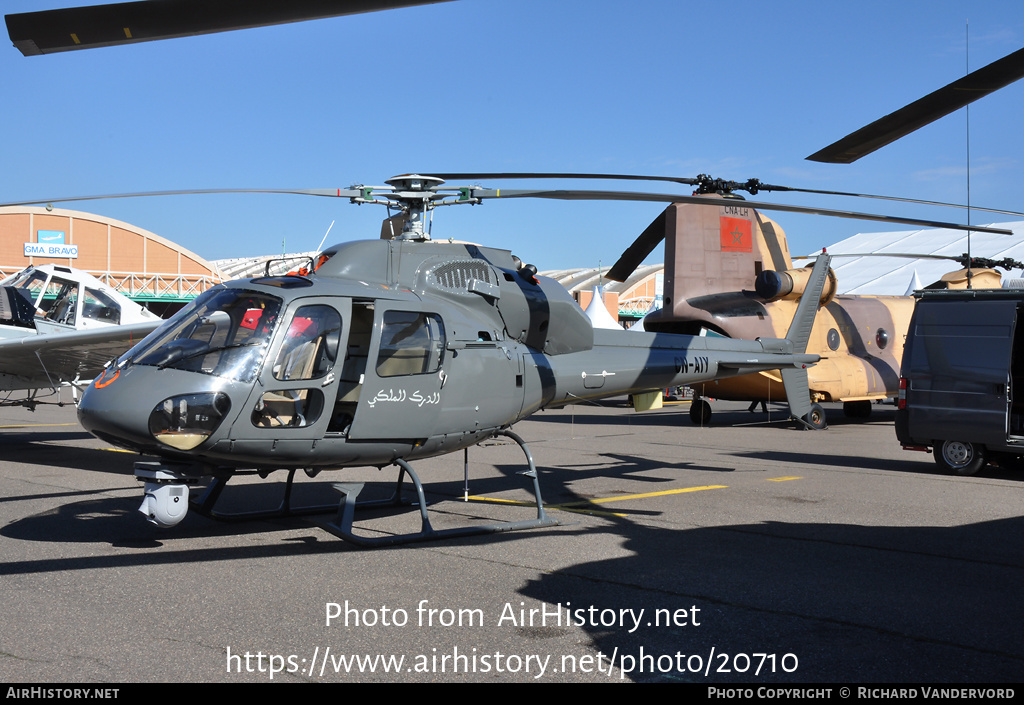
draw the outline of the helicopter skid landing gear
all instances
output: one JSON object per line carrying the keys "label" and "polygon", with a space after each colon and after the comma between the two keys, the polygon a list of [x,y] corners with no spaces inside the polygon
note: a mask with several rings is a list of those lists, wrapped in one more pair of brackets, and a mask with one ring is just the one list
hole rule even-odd
{"label": "helicopter skid landing gear", "polygon": [[[357,497],[363,487],[362,483],[336,483],[333,488],[342,495],[335,522],[321,524],[322,528],[342,539],[363,548],[375,547],[436,540],[450,537],[479,535],[554,526],[558,524],[556,520],[549,518],[544,511],[536,470],[530,451],[522,439],[510,431],[502,431],[495,435],[503,435],[510,438],[520,446],[526,456],[528,469],[517,474],[531,478],[537,507],[536,519],[439,530],[435,530],[430,524],[422,484],[410,465],[402,459],[397,459],[394,464],[400,468],[398,481],[395,493],[391,499],[385,500],[358,502]],[[407,473],[415,488],[421,521],[420,532],[399,535],[372,537],[357,536],[353,533],[352,526],[355,509],[369,506],[396,505],[408,505],[413,503],[403,501],[401,495],[403,480]]]}

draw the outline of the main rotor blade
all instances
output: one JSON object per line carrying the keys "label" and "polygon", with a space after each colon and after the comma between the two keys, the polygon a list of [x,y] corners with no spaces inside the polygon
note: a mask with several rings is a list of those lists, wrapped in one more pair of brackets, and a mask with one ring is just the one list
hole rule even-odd
{"label": "main rotor blade", "polygon": [[762,183],[759,179],[750,179],[744,182],[714,179],[699,176],[695,178],[653,175],[586,173],[519,172],[503,173],[445,173],[423,172],[443,179],[468,181],[485,180],[522,179],[567,179],[655,181],[677,183],[687,185],[700,186],[709,182],[722,184],[728,191],[745,191],[755,194],[761,191],[782,191],[808,193],[822,195],[864,198],[975,210],[1019,217],[1024,217],[1024,212],[1020,212],[976,206],[901,197],[783,186]]}
{"label": "main rotor blade", "polygon": [[278,194],[307,195],[329,197],[352,198],[362,196],[364,191],[356,189],[201,189],[199,190],[175,190],[87,196],[69,197],[17,201],[4,203],[0,203],[0,207],[10,207],[97,200],[145,197],[212,194]]}
{"label": "main rotor blade", "polygon": [[589,173],[518,172],[498,173],[452,173],[418,172],[441,178],[447,181],[457,180],[462,181],[519,179],[578,179],[623,180],[660,181],[678,183],[688,185],[697,185],[700,180],[695,178],[664,176],[617,174]]}
{"label": "main rotor blade", "polygon": [[[833,258],[861,258],[866,257],[915,259],[913,260],[926,259],[946,260],[958,263],[965,267],[1003,268],[1007,271],[1024,268],[1024,263],[1008,257],[999,260],[982,257],[972,257],[965,253],[959,256],[951,255],[900,253],[878,252],[871,252],[867,253],[848,253],[838,254],[828,253]],[[793,256],[792,260],[814,259],[817,255],[812,256]]]}
{"label": "main rotor blade", "polygon": [[982,97],[1024,77],[1024,48],[971,73],[908,105],[852,133],[808,157],[808,160],[830,163],[850,163]]}
{"label": "main rotor blade", "polygon": [[712,197],[633,192],[568,190],[471,189],[471,195],[480,198],[544,198],[559,200],[598,200],[683,203],[721,207],[727,205],[752,208],[882,222],[887,222],[931,228],[940,228],[1007,235],[1013,235],[1012,231],[1006,229],[958,224],[939,221],[802,206],[796,206],[740,200],[728,200]]}
{"label": "main rotor blade", "polygon": [[9,36],[16,47],[26,56],[181,37],[362,13],[449,1],[444,0],[274,0],[146,0],[5,15]]}

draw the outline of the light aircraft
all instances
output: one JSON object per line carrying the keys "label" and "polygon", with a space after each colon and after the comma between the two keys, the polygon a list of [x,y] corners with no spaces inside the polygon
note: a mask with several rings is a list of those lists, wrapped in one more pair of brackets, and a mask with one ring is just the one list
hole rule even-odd
{"label": "light aircraft", "polygon": [[[345,198],[356,204],[381,204],[401,214],[385,221],[385,239],[344,243],[325,249],[299,273],[234,281],[208,290],[133,348],[112,362],[84,393],[78,407],[80,423],[99,438],[160,460],[136,463],[136,476],[147,483],[142,511],[157,525],[174,526],[186,515],[190,486],[211,481],[194,506],[206,514],[223,517],[214,506],[233,475],[288,470],[280,513],[294,513],[289,500],[294,473],[358,466],[399,466],[397,501],[407,474],[419,497],[422,526],[418,533],[373,539],[353,534],[352,521],[360,486],[335,484],[341,495],[337,519],[326,527],[342,539],[369,545],[548,525],[529,448],[509,427],[540,409],[626,394],[660,394],[664,388],[779,368],[794,420],[813,429],[819,414],[807,392],[807,369],[819,356],[804,353],[817,303],[828,276],[828,256],[817,260],[787,336],[763,336],[756,340],[597,330],[564,288],[504,250],[463,243],[433,241],[425,225],[429,212],[440,206],[478,203],[501,197],[689,203],[707,210],[713,219],[733,218],[734,203],[714,197],[615,191],[489,189],[477,186],[442,188],[442,178],[409,174],[388,179],[387,186],[354,186],[347,189],[273,190]],[[523,448],[539,509],[536,519],[440,532],[429,526],[421,483],[409,462],[467,448],[496,435],[507,436]],[[751,204],[762,208],[831,214],[835,212],[772,204]]]}
{"label": "light aircraft", "polygon": [[32,408],[48,396],[58,395],[62,386],[71,386],[73,397],[98,374],[109,359],[125,351],[162,323],[159,317],[87,273],[73,268],[51,264],[44,264],[27,268],[0,282],[0,392],[7,392],[0,405],[22,405]]}

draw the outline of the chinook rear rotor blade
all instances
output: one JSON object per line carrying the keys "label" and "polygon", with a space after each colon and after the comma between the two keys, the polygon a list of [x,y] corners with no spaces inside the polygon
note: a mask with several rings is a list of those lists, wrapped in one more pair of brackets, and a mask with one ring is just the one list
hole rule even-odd
{"label": "chinook rear rotor blade", "polygon": [[607,273],[605,277],[614,281],[624,282],[632,274],[665,238],[666,213],[664,209],[659,215],[623,253],[618,260]]}

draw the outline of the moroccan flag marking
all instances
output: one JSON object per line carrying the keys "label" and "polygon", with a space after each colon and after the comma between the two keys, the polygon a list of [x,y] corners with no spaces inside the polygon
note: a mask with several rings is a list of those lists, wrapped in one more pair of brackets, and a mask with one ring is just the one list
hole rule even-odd
{"label": "moroccan flag marking", "polygon": [[752,225],[749,220],[744,219],[720,216],[720,233],[721,251],[726,252],[752,252]]}

